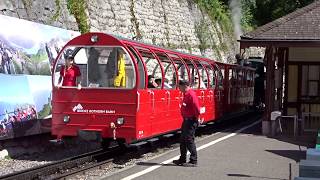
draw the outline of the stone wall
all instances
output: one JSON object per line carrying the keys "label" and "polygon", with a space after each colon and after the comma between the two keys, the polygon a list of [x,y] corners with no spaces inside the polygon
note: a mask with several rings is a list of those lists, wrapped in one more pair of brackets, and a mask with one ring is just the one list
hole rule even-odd
{"label": "stone wall", "polygon": [[[199,7],[191,0],[150,0],[146,1],[142,0],[89,0],[87,10],[91,31],[99,31],[140,41],[186,52],[205,56],[218,61],[229,62],[233,61],[234,53],[238,51],[237,44],[232,34],[223,32],[222,31],[219,24],[211,21],[209,17],[205,13],[201,12]],[[2,0],[0,3],[0,14],[15,17],[58,27],[77,31],[78,29],[75,19],[67,10],[66,0],[58,0],[60,3],[60,8],[58,7],[55,0]],[[57,19],[53,19],[59,8],[60,11]]]}

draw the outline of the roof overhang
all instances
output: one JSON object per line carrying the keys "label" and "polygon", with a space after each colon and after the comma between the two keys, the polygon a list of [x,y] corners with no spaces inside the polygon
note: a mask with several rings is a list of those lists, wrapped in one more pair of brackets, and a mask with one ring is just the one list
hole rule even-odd
{"label": "roof overhang", "polygon": [[297,39],[289,40],[279,40],[261,39],[242,39],[237,41],[240,42],[240,48],[259,47],[265,47],[269,46],[278,47],[320,47],[320,40],[313,40],[315,39],[307,40],[301,40]]}

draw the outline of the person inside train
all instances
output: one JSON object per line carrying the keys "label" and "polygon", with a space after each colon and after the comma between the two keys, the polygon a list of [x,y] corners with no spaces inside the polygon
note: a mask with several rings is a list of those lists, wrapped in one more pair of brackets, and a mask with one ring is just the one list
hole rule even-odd
{"label": "person inside train", "polygon": [[126,78],[125,80],[126,75],[125,62],[124,57],[125,59],[124,51],[122,49],[118,49],[117,58],[117,73],[115,78],[114,79],[114,86],[117,87],[125,87],[126,85]]}
{"label": "person inside train", "polygon": [[157,88],[159,86],[155,81],[155,79],[153,75],[148,75],[148,88]]}
{"label": "person inside train", "polygon": [[[170,89],[173,87],[168,83],[168,79],[165,78],[164,81],[164,89]],[[156,84],[157,82],[158,88],[161,88],[161,78],[157,78],[159,79],[155,79]]]}
{"label": "person inside train", "polygon": [[166,77],[164,80],[164,88],[167,89],[172,89],[172,87],[169,83],[169,81]]}
{"label": "person inside train", "polygon": [[[74,63],[74,59],[73,52],[71,49],[68,49],[64,55],[65,61],[65,65],[61,68],[60,72],[60,76],[58,82],[58,88],[60,85],[62,81],[62,86],[77,86],[77,81],[81,74],[79,67]],[[81,89],[81,81],[79,81],[78,88],[79,89]]]}
{"label": "person inside train", "polygon": [[201,80],[200,81],[198,76],[195,76],[195,79],[194,86],[192,87],[197,88],[199,87],[199,82],[200,84],[200,89],[206,89],[206,87],[205,83]]}
{"label": "person inside train", "polygon": [[161,78],[158,78],[154,80],[157,85],[158,85],[157,88],[161,88],[161,83],[162,85],[161,81]]}

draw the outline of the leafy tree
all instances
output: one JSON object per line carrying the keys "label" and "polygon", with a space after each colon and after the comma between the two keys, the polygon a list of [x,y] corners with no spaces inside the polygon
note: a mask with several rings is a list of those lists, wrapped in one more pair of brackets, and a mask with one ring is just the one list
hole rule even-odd
{"label": "leafy tree", "polygon": [[313,0],[256,0],[256,7],[253,7],[252,11],[255,18],[255,20],[254,24],[258,26],[260,26],[272,21],[283,16],[292,12],[299,8],[301,8],[315,1]]}

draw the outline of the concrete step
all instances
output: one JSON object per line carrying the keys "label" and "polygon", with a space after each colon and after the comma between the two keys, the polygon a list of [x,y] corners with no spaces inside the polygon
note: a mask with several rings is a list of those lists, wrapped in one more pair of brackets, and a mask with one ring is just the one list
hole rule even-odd
{"label": "concrete step", "polygon": [[299,177],[307,177],[316,178],[320,178],[320,161],[310,160],[301,160],[299,164]]}
{"label": "concrete step", "polygon": [[320,161],[320,149],[309,148],[308,150],[307,148],[306,159],[307,160],[316,160]]}
{"label": "concrete step", "polygon": [[319,180],[319,178],[315,178],[303,177],[295,177],[294,180]]}

